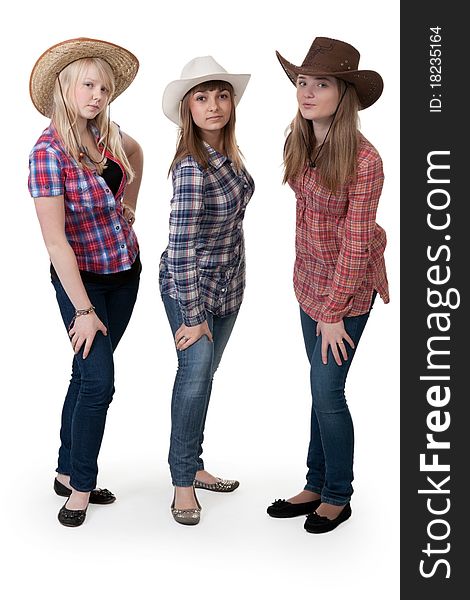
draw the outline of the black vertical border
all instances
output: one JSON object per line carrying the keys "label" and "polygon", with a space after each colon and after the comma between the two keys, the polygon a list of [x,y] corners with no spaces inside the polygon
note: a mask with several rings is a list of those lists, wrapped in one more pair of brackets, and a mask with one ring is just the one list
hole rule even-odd
{"label": "black vertical border", "polygon": [[[400,566],[401,598],[456,599],[467,595],[470,566],[466,560],[470,513],[466,506],[467,475],[470,471],[470,431],[468,377],[470,373],[470,326],[467,309],[470,250],[469,188],[465,177],[470,176],[469,109],[468,82],[470,35],[462,9],[454,0],[439,1],[431,0],[425,3],[401,2],[400,83],[401,152],[400,161],[401,261],[401,361],[401,488]],[[453,304],[460,298],[459,307],[429,307],[428,290],[437,290]],[[439,465],[449,465],[449,471],[424,471],[420,466],[420,454],[426,454],[426,463],[432,463],[434,453]],[[431,406],[427,395],[433,385],[438,391],[431,399],[444,399],[447,385],[451,396],[447,404]],[[449,448],[427,449],[428,435],[432,433],[434,440],[450,444]],[[440,327],[450,326],[448,331],[440,331],[431,313],[441,313]],[[435,164],[448,165],[450,169],[434,169],[428,174],[429,160]],[[449,380],[422,380],[422,376],[449,376]],[[449,226],[439,230],[430,226],[428,219],[435,225],[442,226],[450,219]],[[445,354],[429,356],[430,349],[450,352]],[[443,280],[450,274],[449,281],[436,283],[429,280]],[[429,152],[448,152],[436,155],[429,159]],[[438,27],[440,39],[432,29]],[[431,301],[440,302],[435,293]],[[436,368],[429,368],[428,358]],[[440,433],[431,430],[442,426]],[[442,83],[433,88],[430,83]]]}

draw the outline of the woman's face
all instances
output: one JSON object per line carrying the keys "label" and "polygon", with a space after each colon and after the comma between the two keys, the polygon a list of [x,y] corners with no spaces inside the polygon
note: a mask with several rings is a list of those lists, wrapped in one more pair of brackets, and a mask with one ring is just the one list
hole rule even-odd
{"label": "woman's face", "polygon": [[337,108],[339,100],[339,90],[338,81],[335,77],[324,76],[320,77],[305,75],[298,75],[296,84],[297,90],[297,99],[300,112],[305,119],[316,122],[329,121],[333,115]]}
{"label": "woman's face", "polygon": [[230,119],[232,104],[231,94],[228,89],[221,90],[197,91],[190,93],[189,102],[189,106],[192,117],[195,124],[202,132],[215,132],[223,129]]}
{"label": "woman's face", "polygon": [[78,79],[75,90],[75,99],[77,106],[78,116],[84,119],[93,119],[107,106],[109,98],[109,91],[98,70],[94,64],[89,64]]}

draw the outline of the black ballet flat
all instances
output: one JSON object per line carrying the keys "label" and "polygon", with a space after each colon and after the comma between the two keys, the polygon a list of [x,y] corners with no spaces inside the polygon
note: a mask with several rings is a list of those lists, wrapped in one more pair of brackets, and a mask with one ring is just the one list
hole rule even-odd
{"label": "black ballet flat", "polygon": [[277,499],[267,508],[267,512],[271,517],[280,518],[288,518],[306,515],[317,509],[321,503],[321,499],[311,501],[302,503],[291,503],[283,499]]}
{"label": "black ballet flat", "polygon": [[[92,490],[90,493],[89,503],[94,504],[104,505],[113,503],[116,499],[115,495],[107,489],[98,489]],[[64,497],[70,497],[72,490],[61,483],[55,477],[54,482],[54,490],[57,495]]]}
{"label": "black ballet flat", "polygon": [[339,514],[335,519],[328,519],[327,517],[321,516],[314,512],[308,515],[304,525],[307,532],[312,533],[322,533],[331,531],[343,522],[350,518],[352,511],[349,503],[347,503]]}
{"label": "black ballet flat", "polygon": [[58,514],[58,519],[61,524],[68,527],[77,527],[83,524],[86,517],[86,513],[87,509],[79,510],[73,510],[66,508],[67,501],[60,510]]}

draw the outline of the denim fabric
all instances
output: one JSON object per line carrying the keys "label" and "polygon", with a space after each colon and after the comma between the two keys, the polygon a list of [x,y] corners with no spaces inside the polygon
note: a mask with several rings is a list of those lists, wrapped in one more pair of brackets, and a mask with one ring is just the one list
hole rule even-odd
{"label": "denim fabric", "polygon": [[[108,335],[97,332],[87,358],[83,360],[83,347],[73,358],[71,379],[63,407],[60,436],[61,442],[59,452],[57,472],[70,476],[70,485],[78,491],[90,491],[96,487],[98,469],[97,460],[103,436],[108,407],[112,400],[114,392],[114,369],[113,354],[129,322],[136,299],[139,285],[139,276],[124,284],[83,282],[97,315],[107,328]],[[53,277],[52,280],[64,324],[67,329],[74,315],[74,308],[59,280]]]}
{"label": "denim fabric", "polygon": [[352,496],[354,437],[353,424],[345,396],[345,387],[347,375],[360,339],[368,319],[370,312],[354,317],[343,318],[345,329],[356,345],[354,351],[345,341],[348,357],[347,361],[342,360],[342,365],[338,366],[329,347],[327,365],[323,364],[321,356],[321,336],[316,336],[317,322],[300,309],[302,330],[307,354],[310,364],[310,376],[312,399],[311,424],[311,433],[307,459],[308,468],[306,489],[320,494],[323,502],[336,505],[345,505]]}
{"label": "denim fabric", "polygon": [[[234,326],[239,311],[228,316],[218,317],[207,311],[207,321],[213,337],[213,343],[205,335],[184,351],[177,350],[178,366],[173,389],[171,408],[171,434],[169,454],[168,458],[173,485],[184,487],[193,485],[196,472],[205,468],[201,457],[205,423],[212,387],[212,381]],[[164,293],[162,298],[173,336],[183,323],[183,317],[177,300]]]}

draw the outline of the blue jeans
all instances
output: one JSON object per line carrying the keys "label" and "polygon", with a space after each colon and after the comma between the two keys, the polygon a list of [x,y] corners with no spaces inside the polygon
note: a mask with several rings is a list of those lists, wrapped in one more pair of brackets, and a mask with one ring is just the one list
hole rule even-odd
{"label": "blue jeans", "polygon": [[[171,434],[169,454],[168,458],[173,486],[192,487],[197,470],[204,470],[204,463],[201,457],[205,422],[211,393],[213,376],[218,367],[234,326],[238,312],[225,317],[219,317],[207,312],[207,321],[213,337],[213,343],[205,335],[184,351],[177,351],[178,367],[173,389],[171,409]],[[173,336],[182,324],[183,320],[178,301],[163,293],[162,298]]]}
{"label": "blue jeans", "polygon": [[[307,459],[307,483],[304,489],[320,494],[323,502],[340,506],[348,503],[352,495],[354,438],[353,424],[345,396],[345,385],[348,372],[355,354],[354,350],[345,341],[348,357],[347,361],[342,360],[341,367],[336,363],[330,348],[328,348],[328,361],[326,365],[322,363],[321,352],[322,337],[316,335],[317,322],[300,309],[302,330],[307,354],[310,364],[310,377],[312,398],[311,427],[310,441]],[[343,319],[345,329],[354,342],[356,349],[371,311],[362,315]]]}
{"label": "blue jeans", "polygon": [[[107,411],[114,395],[114,369],[113,354],[129,322],[136,299],[139,285],[139,277],[127,283],[83,283],[97,315],[107,328],[107,337],[98,331],[87,358],[83,359],[83,347],[73,358],[71,378],[63,408],[60,434],[61,444],[59,452],[57,472],[70,476],[70,485],[78,491],[91,491],[96,487],[98,468],[97,461],[105,426]],[[74,308],[60,282],[57,278],[52,278],[62,318],[67,329],[74,314]]]}

